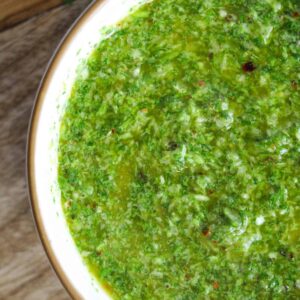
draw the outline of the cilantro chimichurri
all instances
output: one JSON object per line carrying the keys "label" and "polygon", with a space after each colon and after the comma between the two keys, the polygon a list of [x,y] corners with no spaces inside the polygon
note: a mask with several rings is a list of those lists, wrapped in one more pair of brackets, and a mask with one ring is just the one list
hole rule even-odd
{"label": "cilantro chimichurri", "polygon": [[144,5],[120,23],[111,37],[101,42],[89,59],[84,71],[75,84],[62,121],[59,149],[59,181],[65,215],[76,245],[93,273],[111,292],[114,299],[300,299],[300,293],[300,14],[300,1],[296,0],[156,0]]}

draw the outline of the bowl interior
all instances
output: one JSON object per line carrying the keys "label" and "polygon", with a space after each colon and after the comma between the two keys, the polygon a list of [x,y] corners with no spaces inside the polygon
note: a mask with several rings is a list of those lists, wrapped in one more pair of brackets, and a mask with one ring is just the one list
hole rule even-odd
{"label": "bowl interior", "polygon": [[50,65],[41,86],[33,115],[28,144],[28,177],[33,210],[39,232],[46,251],[55,270],[65,286],[74,298],[95,299],[111,299],[89,272],[76,248],[65,221],[61,205],[59,188],[57,180],[57,158],[60,123],[74,80],[84,72],[84,64],[89,55],[101,39],[107,38],[111,33],[110,27],[126,16],[130,10],[142,2],[137,0],[106,0],[94,2],[71,30],[59,48]]}

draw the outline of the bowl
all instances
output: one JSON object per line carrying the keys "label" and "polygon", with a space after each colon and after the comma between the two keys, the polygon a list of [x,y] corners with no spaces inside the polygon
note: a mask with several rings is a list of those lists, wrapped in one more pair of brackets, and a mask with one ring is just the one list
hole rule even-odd
{"label": "bowl", "polygon": [[53,268],[68,292],[75,299],[110,299],[109,293],[99,283],[89,271],[74,243],[65,220],[61,204],[59,187],[57,178],[58,160],[58,147],[60,124],[73,83],[82,71],[82,67],[89,55],[98,44],[102,40],[110,35],[115,24],[122,19],[136,6],[142,1],[135,0],[102,0],[93,2],[77,20],[63,39],[52,58],[40,85],[33,111],[28,136],[27,159],[27,174],[30,200],[37,229],[42,243]]}

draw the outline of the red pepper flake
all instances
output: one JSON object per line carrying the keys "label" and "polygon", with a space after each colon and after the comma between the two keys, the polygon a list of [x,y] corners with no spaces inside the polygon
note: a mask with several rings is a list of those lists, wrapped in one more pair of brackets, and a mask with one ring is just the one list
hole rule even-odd
{"label": "red pepper flake", "polygon": [[112,134],[115,134],[116,133],[116,129],[114,128],[112,128],[111,131]]}
{"label": "red pepper flake", "polygon": [[234,18],[233,15],[229,14],[225,17],[225,19],[228,23],[229,22],[233,21]]}
{"label": "red pepper flake", "polygon": [[247,20],[251,25],[253,22],[253,18],[251,16],[247,16]]}
{"label": "red pepper flake", "polygon": [[292,17],[295,18],[299,18],[300,16],[300,12],[296,11],[292,13]]}
{"label": "red pepper flake", "polygon": [[285,249],[280,249],[279,253],[284,257],[285,257],[289,260],[293,260],[294,258],[294,254],[291,252],[289,252]]}
{"label": "red pepper flake", "polygon": [[112,294],[114,290],[113,289],[108,283],[104,282],[103,281],[102,285],[104,289],[108,292]]}
{"label": "red pepper flake", "polygon": [[152,18],[148,18],[147,20],[148,24],[153,25],[154,22]]}
{"label": "red pepper flake", "polygon": [[249,62],[244,63],[242,66],[243,71],[246,72],[253,72],[256,68],[256,67],[253,62],[249,61]]}
{"label": "red pepper flake", "polygon": [[200,80],[198,83],[199,86],[204,87],[206,84],[204,80]]}
{"label": "red pepper flake", "polygon": [[71,200],[67,200],[65,203],[65,207],[68,208],[72,207],[71,206]]}
{"label": "red pepper flake", "polygon": [[185,95],[184,98],[185,100],[189,100],[193,97],[190,95]]}
{"label": "red pepper flake", "polygon": [[265,160],[266,162],[270,163],[274,162],[274,158],[270,156],[268,157],[266,157]]}
{"label": "red pepper flake", "polygon": [[214,192],[214,190],[210,189],[209,190],[208,188],[207,193],[208,196],[213,194]]}
{"label": "red pepper flake", "polygon": [[220,285],[218,285],[220,284],[216,281],[213,282],[213,287],[214,289],[218,289]]}
{"label": "red pepper flake", "polygon": [[191,279],[192,278],[191,274],[187,273],[186,275],[185,273],[185,278],[187,281]]}
{"label": "red pepper flake", "polygon": [[211,235],[211,231],[210,231],[209,227],[205,227],[202,231],[203,236],[205,237],[209,237]]}
{"label": "red pepper flake", "polygon": [[291,83],[292,88],[295,90],[299,89],[298,88],[298,85],[296,81],[294,79]]}
{"label": "red pepper flake", "polygon": [[170,141],[168,144],[168,148],[167,146],[168,151],[173,151],[177,149],[180,145],[176,142],[174,141]]}

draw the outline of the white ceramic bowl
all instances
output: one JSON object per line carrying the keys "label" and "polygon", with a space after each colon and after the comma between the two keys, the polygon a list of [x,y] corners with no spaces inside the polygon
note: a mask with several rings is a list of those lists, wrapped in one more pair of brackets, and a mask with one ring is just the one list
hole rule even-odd
{"label": "white ceramic bowl", "polygon": [[72,297],[76,299],[110,299],[110,297],[89,272],[80,255],[73,241],[64,218],[60,198],[60,192],[57,180],[57,158],[60,121],[73,84],[80,68],[101,39],[106,38],[108,33],[104,29],[115,24],[127,15],[131,9],[142,2],[138,0],[102,0],[93,2],[75,23],[63,40],[52,59],[40,86],[32,116],[28,139],[27,163],[29,192],[34,216],[40,237],[53,268]]}

